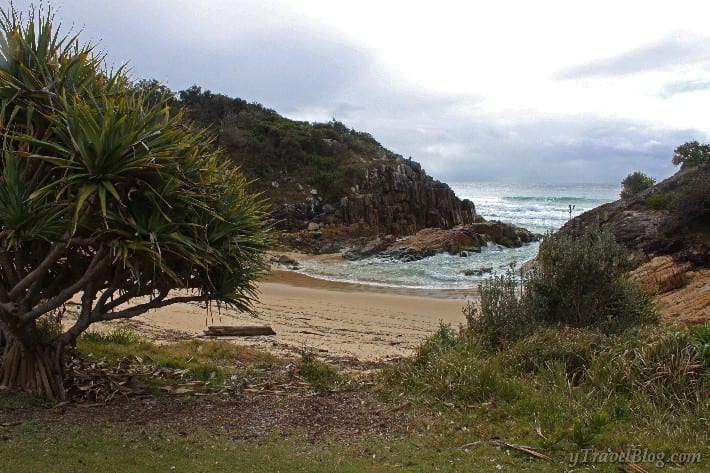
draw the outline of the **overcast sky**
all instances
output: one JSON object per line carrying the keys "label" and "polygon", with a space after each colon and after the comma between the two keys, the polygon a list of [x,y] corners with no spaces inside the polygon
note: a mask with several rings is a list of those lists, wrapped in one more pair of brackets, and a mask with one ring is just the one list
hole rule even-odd
{"label": "overcast sky", "polygon": [[[675,172],[670,160],[675,146],[689,140],[708,141],[710,134],[710,35],[707,28],[710,2],[670,1],[427,1],[349,0],[237,1],[125,0],[118,1],[58,0],[52,2],[64,29],[82,30],[81,40],[96,42],[114,64],[129,63],[134,78],[155,78],[177,91],[195,84],[215,92],[261,103],[290,118],[312,121],[336,119],[357,130],[369,132],[387,148],[421,162],[430,175],[446,181],[617,182],[636,169],[661,180]],[[15,1],[16,7],[25,10],[30,1]]]}

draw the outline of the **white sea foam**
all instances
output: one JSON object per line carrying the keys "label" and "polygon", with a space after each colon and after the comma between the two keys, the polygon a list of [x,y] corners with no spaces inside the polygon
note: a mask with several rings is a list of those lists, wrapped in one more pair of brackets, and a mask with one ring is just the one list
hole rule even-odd
{"label": "white sea foam", "polygon": [[[435,289],[443,288],[460,289],[472,288],[491,275],[486,271],[467,277],[463,271],[491,269],[493,273],[503,273],[512,262],[520,264],[535,256],[537,252],[537,242],[518,248],[510,249],[492,245],[466,257],[456,255],[440,254],[417,261],[405,263],[397,261],[370,258],[358,261],[350,261],[316,256],[302,261],[302,272],[313,276],[331,280],[383,286]],[[468,198],[474,202],[478,214],[489,220],[499,220],[521,226],[538,233],[559,229],[570,217],[569,206],[574,205],[573,216],[616,199],[619,192],[619,185],[556,185],[533,184],[520,185],[489,183],[455,183],[450,186],[460,198]]]}

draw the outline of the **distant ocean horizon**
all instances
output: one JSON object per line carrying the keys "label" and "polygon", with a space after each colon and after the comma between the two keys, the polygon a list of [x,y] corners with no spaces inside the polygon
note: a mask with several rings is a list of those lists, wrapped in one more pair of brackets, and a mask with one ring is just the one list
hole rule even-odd
{"label": "distant ocean horizon", "polygon": [[[356,261],[347,261],[337,256],[327,255],[308,257],[301,261],[301,272],[315,277],[329,280],[381,286],[423,289],[466,289],[475,287],[492,273],[502,273],[512,263],[519,265],[537,255],[538,243],[532,243],[519,248],[506,248],[493,244],[467,257],[455,255],[441,254],[413,262],[405,263],[379,259],[375,257]],[[538,234],[558,230],[570,217],[570,205],[572,205],[572,217],[619,198],[620,184],[521,184],[478,182],[454,182],[449,184],[459,198],[474,201],[477,213],[487,220],[497,220],[521,226]],[[485,270],[479,275],[468,276],[463,273],[468,270]]]}

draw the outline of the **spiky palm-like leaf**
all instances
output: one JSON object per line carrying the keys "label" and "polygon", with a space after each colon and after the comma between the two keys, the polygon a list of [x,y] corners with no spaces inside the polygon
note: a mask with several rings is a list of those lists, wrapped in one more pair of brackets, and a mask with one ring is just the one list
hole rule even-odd
{"label": "spiky palm-like leaf", "polygon": [[[183,301],[216,300],[248,311],[255,294],[255,281],[264,269],[260,255],[268,244],[265,204],[245,191],[246,184],[240,172],[229,167],[211,147],[209,135],[185,126],[182,116],[169,110],[167,98],[147,97],[131,87],[122,70],[112,72],[102,69],[102,57],[94,55],[91,46],[81,46],[76,36],[59,36],[53,28],[51,11],[44,16],[35,12],[24,22],[15,11],[8,11],[0,16],[0,131],[2,135],[0,173],[0,328],[6,335],[31,345],[36,318],[58,309],[76,293],[82,293],[81,312],[75,324],[54,341],[60,346],[71,342],[93,322],[135,316],[149,309]],[[133,304],[127,304],[140,295],[149,297]]]}

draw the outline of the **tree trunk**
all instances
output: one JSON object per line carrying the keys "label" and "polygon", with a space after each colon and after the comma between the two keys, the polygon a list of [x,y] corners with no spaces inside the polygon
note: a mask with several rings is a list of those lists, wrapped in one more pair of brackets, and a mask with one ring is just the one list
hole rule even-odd
{"label": "tree trunk", "polygon": [[28,392],[37,397],[60,401],[64,401],[66,397],[64,383],[63,350],[56,346],[44,344],[28,344],[19,339],[9,336],[5,333],[3,350],[0,362],[0,386],[12,389],[19,389]]}

